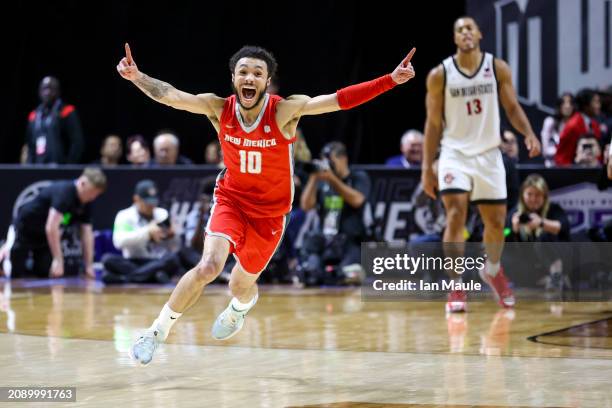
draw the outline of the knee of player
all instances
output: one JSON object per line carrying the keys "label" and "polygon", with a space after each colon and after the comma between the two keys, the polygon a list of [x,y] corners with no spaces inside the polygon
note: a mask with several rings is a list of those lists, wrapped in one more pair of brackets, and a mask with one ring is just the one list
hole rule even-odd
{"label": "knee of player", "polygon": [[447,222],[450,223],[455,223],[463,225],[464,224],[466,220],[467,210],[458,206],[457,207],[453,207],[448,209],[446,212]]}
{"label": "knee of player", "polygon": [[492,228],[498,230],[502,230],[505,226],[505,217],[501,216],[496,216],[494,217],[489,217],[488,219],[484,220],[485,227]]}
{"label": "knee of player", "polygon": [[203,259],[196,265],[195,269],[196,275],[199,280],[206,282],[211,282],[219,275],[221,267],[220,269],[217,264],[209,260]]}
{"label": "knee of player", "polygon": [[238,279],[230,279],[229,286],[231,292],[235,294],[238,293],[244,292],[250,289],[254,282],[249,282]]}

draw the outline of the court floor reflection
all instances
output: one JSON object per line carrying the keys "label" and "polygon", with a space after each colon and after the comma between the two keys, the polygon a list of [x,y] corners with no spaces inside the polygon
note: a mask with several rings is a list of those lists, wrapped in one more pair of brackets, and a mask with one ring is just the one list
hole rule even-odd
{"label": "court floor reflection", "polygon": [[243,332],[228,342],[213,341],[209,330],[216,315],[222,311],[228,299],[226,288],[209,288],[199,303],[183,316],[149,368],[137,369],[126,353],[137,333],[151,323],[172,288],[166,287],[136,287],[107,289],[97,283],[75,284],[67,280],[43,284],[0,281],[0,335],[1,374],[7,385],[39,384],[44,385],[62,384],[79,386],[78,405],[130,401],[132,406],[294,406],[320,404],[394,403],[409,404],[569,407],[579,406],[612,407],[609,380],[612,376],[612,344],[609,327],[612,303],[556,303],[521,301],[515,310],[500,310],[492,301],[470,303],[470,313],[445,317],[442,302],[362,302],[358,290],[327,290],[297,291],[286,288],[263,288],[259,303],[248,316]]}

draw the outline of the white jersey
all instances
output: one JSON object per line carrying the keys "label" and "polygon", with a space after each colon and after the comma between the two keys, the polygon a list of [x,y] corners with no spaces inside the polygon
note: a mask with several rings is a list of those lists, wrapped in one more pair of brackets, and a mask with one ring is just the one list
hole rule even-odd
{"label": "white jersey", "polygon": [[498,89],[493,55],[483,52],[483,58],[479,68],[472,76],[468,76],[459,69],[453,56],[446,58],[443,63],[445,78],[444,101],[444,118],[445,126],[441,143],[443,147],[452,149],[469,156],[474,156],[499,146],[501,142],[500,133],[500,122],[498,96]]}

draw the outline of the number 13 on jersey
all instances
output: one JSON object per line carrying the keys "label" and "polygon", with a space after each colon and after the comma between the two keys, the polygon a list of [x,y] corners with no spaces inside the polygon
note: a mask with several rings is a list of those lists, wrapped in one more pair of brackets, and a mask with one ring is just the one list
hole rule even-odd
{"label": "number 13 on jersey", "polygon": [[255,151],[251,151],[239,150],[240,160],[240,169],[241,173],[260,174],[262,165],[262,156],[261,152]]}
{"label": "number 13 on jersey", "polygon": [[474,100],[466,102],[467,109],[468,115],[476,114],[480,114],[482,112],[481,103],[480,99],[474,99]]}

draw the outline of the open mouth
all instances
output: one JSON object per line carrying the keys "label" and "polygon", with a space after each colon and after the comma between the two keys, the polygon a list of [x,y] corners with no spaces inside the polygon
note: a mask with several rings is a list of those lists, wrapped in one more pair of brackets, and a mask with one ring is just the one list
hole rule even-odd
{"label": "open mouth", "polygon": [[254,99],[256,95],[257,90],[253,87],[248,87],[246,86],[241,89],[241,93],[242,97],[245,101],[250,101]]}

